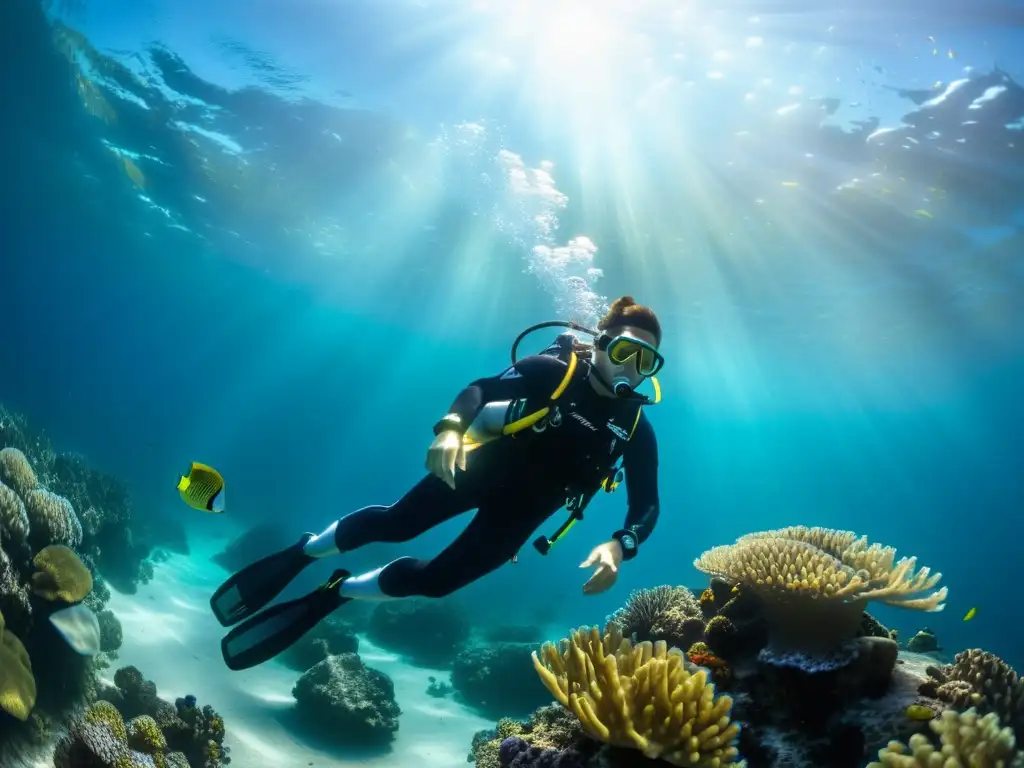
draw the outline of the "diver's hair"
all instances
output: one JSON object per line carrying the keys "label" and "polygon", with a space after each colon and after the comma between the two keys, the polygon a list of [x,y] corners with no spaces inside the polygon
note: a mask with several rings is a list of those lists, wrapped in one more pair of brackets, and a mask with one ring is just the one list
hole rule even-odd
{"label": "diver's hair", "polygon": [[625,295],[614,301],[605,315],[598,323],[598,329],[603,331],[624,326],[629,326],[648,331],[655,337],[656,343],[660,345],[662,334],[660,323],[655,313],[651,308],[637,303],[632,296]]}

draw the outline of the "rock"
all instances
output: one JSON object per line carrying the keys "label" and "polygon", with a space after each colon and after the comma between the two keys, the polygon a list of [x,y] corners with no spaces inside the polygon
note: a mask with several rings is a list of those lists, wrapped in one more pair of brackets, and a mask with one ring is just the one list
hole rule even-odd
{"label": "rock", "polygon": [[328,657],[305,672],[292,689],[297,702],[297,713],[304,724],[313,728],[319,735],[330,738],[346,745],[371,745],[391,742],[399,726],[398,718],[401,711],[395,700],[393,683],[386,674],[365,666],[356,653],[346,653]]}

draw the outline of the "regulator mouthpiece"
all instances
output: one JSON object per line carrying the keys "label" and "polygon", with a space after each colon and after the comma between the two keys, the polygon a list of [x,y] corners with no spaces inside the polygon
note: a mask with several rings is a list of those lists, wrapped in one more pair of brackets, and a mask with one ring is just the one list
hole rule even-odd
{"label": "regulator mouthpiece", "polygon": [[633,391],[628,379],[624,377],[617,377],[612,382],[612,390],[615,395],[621,397],[626,397],[632,394]]}

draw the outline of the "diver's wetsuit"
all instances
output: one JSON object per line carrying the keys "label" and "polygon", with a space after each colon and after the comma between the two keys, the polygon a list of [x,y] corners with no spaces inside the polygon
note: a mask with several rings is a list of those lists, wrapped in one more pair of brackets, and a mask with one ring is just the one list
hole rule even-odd
{"label": "diver's wetsuit", "polygon": [[[431,560],[403,557],[385,566],[377,577],[380,591],[390,597],[445,596],[491,572],[512,559],[539,525],[566,504],[567,498],[598,489],[617,456],[622,455],[628,494],[628,510],[624,528],[642,544],[658,520],[657,445],[654,430],[642,412],[636,422],[639,403],[632,400],[599,396],[587,379],[587,365],[581,362],[577,374],[546,417],[533,428],[489,442],[467,456],[467,472],[456,471],[454,490],[434,475],[426,476],[395,504],[363,508],[337,521],[334,544],[343,553],[373,542],[405,542],[470,509],[478,510],[466,529],[448,547]],[[448,411],[459,416],[463,424],[471,424],[486,403],[526,398],[528,413],[547,405],[566,372],[566,364],[553,356],[541,355],[524,358],[500,375],[477,380],[460,393]],[[632,439],[626,440],[635,422]]]}

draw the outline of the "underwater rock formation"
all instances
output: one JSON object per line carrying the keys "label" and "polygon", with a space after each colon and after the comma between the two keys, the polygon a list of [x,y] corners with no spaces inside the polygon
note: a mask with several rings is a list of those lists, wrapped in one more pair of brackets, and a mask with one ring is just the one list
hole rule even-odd
{"label": "underwater rock formation", "polygon": [[373,610],[367,630],[367,637],[374,643],[405,656],[413,663],[431,667],[445,667],[452,663],[462,644],[469,638],[470,628],[458,606],[451,600],[406,599],[406,600],[379,603]]}
{"label": "underwater rock formation", "polygon": [[507,715],[524,715],[551,701],[551,695],[538,681],[533,671],[529,655],[535,644],[506,642],[463,647],[455,658],[452,668],[451,683],[465,702],[484,713],[494,716]]}
{"label": "underwater rock formation", "polygon": [[343,620],[330,616],[318,624],[298,641],[283,652],[277,657],[281,662],[293,670],[304,672],[330,656],[348,653],[358,653],[359,640],[352,628]]}
{"label": "underwater rock formation", "polygon": [[293,694],[297,702],[296,711],[304,725],[345,745],[376,745],[389,743],[398,729],[401,710],[395,700],[393,683],[386,674],[365,666],[357,653],[346,653],[327,658],[306,671],[294,685]]}
{"label": "underwater rock formation", "polygon": [[916,653],[933,653],[941,650],[936,635],[929,628],[924,628],[915,634],[907,643],[907,649]]}

